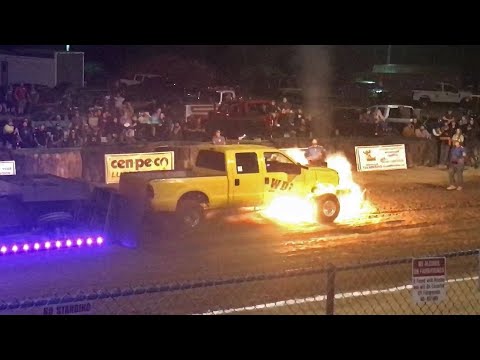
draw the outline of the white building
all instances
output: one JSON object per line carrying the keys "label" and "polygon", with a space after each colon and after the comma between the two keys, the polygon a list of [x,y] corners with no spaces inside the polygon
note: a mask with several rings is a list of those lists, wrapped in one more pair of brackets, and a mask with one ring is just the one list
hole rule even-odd
{"label": "white building", "polygon": [[84,87],[84,52],[68,52],[48,50],[22,50],[17,50],[0,52],[0,75],[1,85],[16,84],[23,83],[28,84],[43,85],[53,87],[61,83],[69,83],[77,87]]}

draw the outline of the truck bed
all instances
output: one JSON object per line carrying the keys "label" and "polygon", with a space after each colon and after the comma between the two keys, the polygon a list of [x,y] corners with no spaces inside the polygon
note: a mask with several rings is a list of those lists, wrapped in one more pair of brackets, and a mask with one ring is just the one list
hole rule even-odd
{"label": "truck bed", "polygon": [[[169,179],[188,178],[209,177],[222,176],[222,174],[203,174],[195,172],[191,170],[182,170],[162,171],[161,170],[157,171],[141,172],[122,174],[122,178],[129,179],[140,179],[149,181],[156,179]],[[223,174],[225,176],[227,175]]]}
{"label": "truck bed", "polygon": [[[217,172],[209,170],[203,173],[201,169],[196,169],[196,171],[189,170],[183,171],[156,171],[136,173],[128,173],[122,174],[120,181],[119,192],[123,195],[131,199],[139,199],[145,192],[146,187],[149,182],[155,188],[155,192],[161,192],[160,200],[166,201],[169,197],[182,192],[185,187],[197,191],[201,191],[206,188],[209,189],[213,188],[218,189],[223,198],[228,191],[228,179],[225,172]],[[209,200],[215,204],[217,202],[216,195],[206,194],[213,197]],[[172,184],[165,188],[164,194],[163,182]]]}

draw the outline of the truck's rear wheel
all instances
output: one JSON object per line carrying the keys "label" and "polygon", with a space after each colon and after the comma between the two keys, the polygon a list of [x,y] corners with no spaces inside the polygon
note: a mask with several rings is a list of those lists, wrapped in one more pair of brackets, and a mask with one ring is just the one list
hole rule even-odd
{"label": "truck's rear wheel", "polygon": [[203,224],[205,217],[203,204],[199,201],[195,200],[183,200],[179,202],[177,207],[176,214],[177,222],[181,227],[182,231],[192,231],[197,229]]}
{"label": "truck's rear wheel", "polygon": [[74,218],[72,214],[68,212],[62,211],[54,212],[47,213],[42,215],[37,218],[37,226],[42,229],[51,231],[55,230],[59,230],[63,231],[67,229],[72,227]]}
{"label": "truck's rear wheel", "polygon": [[424,108],[427,108],[430,104],[430,99],[428,98],[421,98],[419,101],[420,106]]}
{"label": "truck's rear wheel", "polygon": [[331,194],[326,194],[317,198],[317,218],[319,223],[332,223],[337,218],[340,211],[340,204],[338,199],[335,195]]}

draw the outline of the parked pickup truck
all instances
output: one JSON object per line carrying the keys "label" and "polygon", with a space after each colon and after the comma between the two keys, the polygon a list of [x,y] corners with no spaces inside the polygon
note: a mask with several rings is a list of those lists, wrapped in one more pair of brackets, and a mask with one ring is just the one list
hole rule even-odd
{"label": "parked pickup truck", "polygon": [[237,139],[243,137],[247,137],[252,139],[259,138],[265,138],[267,131],[267,121],[271,112],[271,101],[265,100],[239,100],[225,103],[219,106],[218,110],[210,112],[206,125],[207,133],[212,134],[217,130],[221,130],[222,134],[228,139]]}
{"label": "parked pickup truck", "polygon": [[233,89],[225,88],[215,88],[215,89],[200,91],[197,93],[197,97],[196,101],[192,102],[191,99],[185,106],[185,122],[192,116],[199,117],[205,119],[207,118],[210,112],[215,111],[216,107],[217,107],[226,102],[231,101],[236,99],[236,94]]}
{"label": "parked pickup truck", "polygon": [[162,76],[161,75],[153,74],[136,74],[131,78],[123,78],[119,80],[119,83],[124,86],[130,86],[142,84],[146,79],[157,78],[161,78]]}
{"label": "parked pickup truck", "polygon": [[[306,196],[315,192],[314,198],[318,206],[318,221],[328,223],[334,221],[339,214],[340,206],[336,191],[339,181],[339,175],[335,170],[324,167],[309,167],[300,165],[279,149],[256,145],[201,145],[193,168],[189,171],[165,171],[142,173],[125,173],[120,176],[119,193],[126,198],[142,203],[142,207],[154,213],[174,214],[178,225],[187,230],[192,230],[198,227],[203,221],[206,210],[230,208],[260,207],[275,196],[281,194],[295,193],[295,195]],[[315,191],[320,188],[329,189],[321,192]]]}
{"label": "parked pickup truck", "polygon": [[433,89],[425,90],[413,90],[413,101],[417,101],[422,107],[427,107],[431,103],[448,103],[465,104],[469,102],[473,93],[466,91],[460,91],[452,85],[447,83],[440,82],[435,85]]}

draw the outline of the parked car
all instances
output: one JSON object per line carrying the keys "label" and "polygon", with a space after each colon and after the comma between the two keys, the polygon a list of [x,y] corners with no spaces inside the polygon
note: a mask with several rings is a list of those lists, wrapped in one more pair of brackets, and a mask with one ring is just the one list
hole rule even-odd
{"label": "parked car", "polygon": [[435,84],[432,89],[420,90],[413,90],[413,100],[419,103],[423,107],[427,107],[431,103],[450,103],[459,104],[463,106],[470,102],[472,95],[471,91],[461,91],[451,84],[440,82]]}

